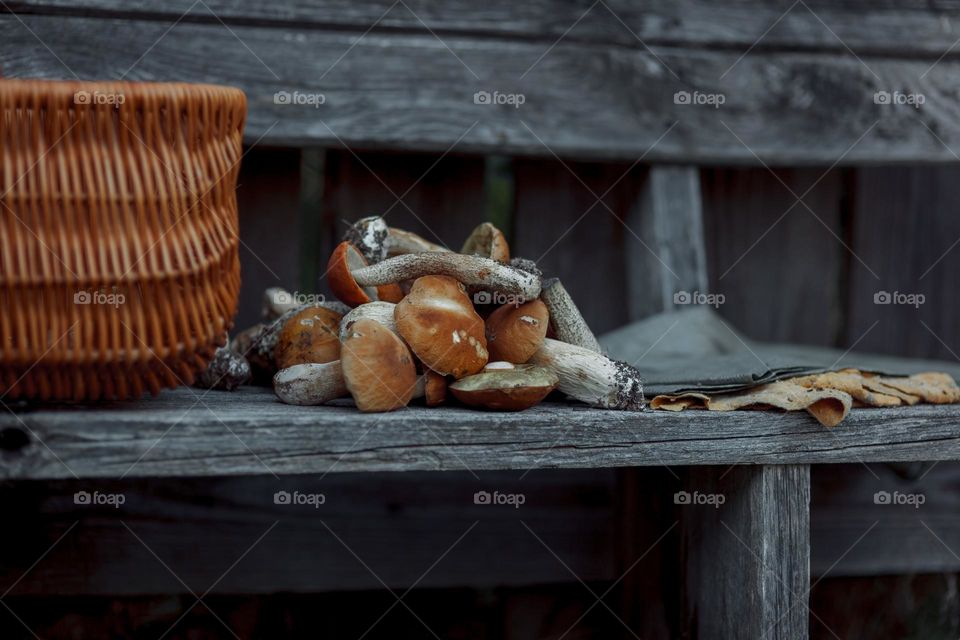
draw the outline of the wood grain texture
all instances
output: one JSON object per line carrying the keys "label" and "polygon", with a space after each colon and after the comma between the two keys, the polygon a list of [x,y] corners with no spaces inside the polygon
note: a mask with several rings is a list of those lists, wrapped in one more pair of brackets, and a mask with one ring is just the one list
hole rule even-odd
{"label": "wood grain texture", "polygon": [[785,0],[766,2],[758,0],[726,0],[720,3],[703,0],[610,0],[601,5],[569,0],[537,0],[525,3],[495,0],[479,4],[463,0],[448,0],[441,6],[426,0],[409,0],[399,5],[388,0],[353,2],[338,0],[263,3],[252,0],[209,0],[199,7],[188,0],[172,0],[161,5],[144,0],[19,0],[6,3],[14,12],[118,15],[163,21],[212,22],[218,19],[235,24],[309,25],[316,28],[363,29],[375,24],[382,30],[395,29],[426,31],[427,27],[442,35],[456,32],[544,40],[546,45],[560,37],[573,41],[614,43],[637,47],[640,39],[647,44],[679,43],[746,50],[750,46],[813,49],[847,53],[844,44],[862,56],[867,53],[940,55],[951,47],[959,34],[951,21],[960,11],[960,4],[954,0],[940,1],[934,5],[920,0],[873,2],[866,0],[849,0],[840,4],[826,0],[810,0],[801,5]]}
{"label": "wood grain texture", "polygon": [[808,465],[738,467],[729,471],[722,468],[694,468],[688,472],[686,492],[724,496],[726,501],[718,508],[708,505],[687,505],[682,512],[686,573],[685,612],[688,638],[774,638],[788,640],[807,637],[808,626],[810,478]]}
{"label": "wood grain texture", "polygon": [[455,408],[411,408],[388,414],[361,414],[351,407],[299,407],[281,404],[268,389],[246,388],[236,392],[210,392],[198,406],[192,390],[182,389],[163,393],[157,398],[93,409],[64,408],[0,414],[0,427],[27,432],[29,445],[0,453],[0,475],[7,478],[42,479],[80,477],[127,477],[288,474],[360,471],[465,470],[728,464],[777,464],[876,461],[945,460],[960,458],[960,416],[955,406],[923,406],[882,410],[854,410],[843,424],[829,432],[804,413],[758,412],[615,412],[550,402],[518,414],[479,412]]}
{"label": "wood grain texture", "polygon": [[415,232],[430,241],[458,251],[471,230],[485,218],[484,177],[485,166],[483,158],[429,153],[352,153],[341,148],[328,153],[326,182],[325,207],[329,208],[329,215],[337,224],[337,241],[347,227],[347,223],[368,215],[384,215],[389,225]]}
{"label": "wood grain texture", "polygon": [[[594,333],[599,334],[628,322],[627,281],[627,254],[646,251],[622,220],[636,197],[638,178],[643,172],[626,164],[563,163],[557,160],[517,159],[514,164],[517,203],[514,220],[513,251],[515,255],[535,260],[547,277],[558,277]],[[603,204],[596,201],[602,194]]]}
{"label": "wood grain texture", "polygon": [[[844,164],[955,160],[945,145],[960,143],[960,118],[953,95],[957,61],[946,58],[926,73],[933,60],[866,58],[802,52],[753,51],[737,63],[741,52],[654,45],[651,49],[561,41],[545,55],[545,43],[451,35],[442,39],[414,33],[365,34],[285,27],[182,23],[173,28],[164,21],[27,15],[0,17],[6,37],[0,50],[0,61],[7,76],[113,78],[224,83],[244,88],[249,100],[248,140],[298,146],[347,144],[353,148],[412,149],[443,152],[459,139],[458,152],[549,155],[544,145],[560,156],[634,160],[644,154],[647,161],[757,164],[756,154],[769,164],[830,164],[842,156]],[[924,93],[923,109],[873,103],[878,90]],[[724,94],[722,107],[674,103],[677,91]],[[477,91],[524,94],[521,107],[474,103]],[[274,103],[279,91],[323,94],[326,102],[319,106]]]}
{"label": "wood grain texture", "polygon": [[[811,536],[812,551],[811,568],[813,575],[830,577],[887,575],[929,573],[952,573],[960,570],[960,491],[960,465],[956,462],[918,463],[906,469],[877,464],[816,467],[812,469]],[[889,494],[892,500],[883,504],[885,496],[881,493],[878,504],[878,492]]]}
{"label": "wood grain texture", "polygon": [[681,294],[708,293],[700,177],[698,168],[686,166],[655,166],[650,168],[641,194],[628,215],[626,222],[643,241],[634,238],[636,246],[627,252],[628,272],[628,299],[629,319],[633,321],[674,308],[677,295]]}
{"label": "wood grain texture", "polygon": [[[848,243],[843,209],[844,185],[840,170],[824,174],[826,169],[776,169],[776,176],[763,168],[751,169],[703,169],[704,217],[711,292],[725,296],[717,311],[734,327],[757,340],[847,347],[853,342],[841,342],[844,324],[844,295],[849,256],[844,244]],[[809,189],[803,200],[808,209],[791,194],[802,195]]]}
{"label": "wood grain texture", "polygon": [[[273,477],[74,481],[6,484],[0,490],[9,518],[0,555],[0,575],[6,585],[12,584],[76,521],[76,527],[17,586],[10,596],[67,594],[112,595],[186,593],[184,586],[159,563],[134,533],[193,590],[202,594],[269,528],[269,532],[217,586],[213,594],[381,590],[384,585],[404,589],[416,583],[419,588],[460,587],[485,588],[575,581],[568,571],[530,531],[534,532],[584,581],[603,581],[616,577],[613,471],[543,471],[525,476],[516,472],[486,472],[478,479],[467,473],[355,474]],[[119,508],[74,504],[73,495],[78,491],[122,494],[126,500]],[[521,507],[474,504],[475,491],[523,494]],[[276,491],[325,496],[321,506],[274,503]]]}
{"label": "wood grain texture", "polygon": [[300,265],[299,256],[301,213],[299,203],[300,177],[300,151],[296,149],[268,149],[252,148],[242,160],[237,193],[241,246],[241,290],[234,330],[241,330],[260,321],[263,292],[266,288],[280,286],[293,291],[297,289]]}
{"label": "wood grain texture", "polygon": [[[960,218],[955,210],[960,194],[960,170],[956,167],[864,168],[856,172],[853,200],[854,209],[851,248],[867,266],[852,260],[848,301],[850,317],[846,338],[847,342],[859,341],[858,349],[919,357],[933,357],[953,361],[960,360],[960,325],[957,321],[958,307],[957,291],[960,287]],[[925,296],[922,304],[875,304],[874,296],[879,292],[893,294]]]}

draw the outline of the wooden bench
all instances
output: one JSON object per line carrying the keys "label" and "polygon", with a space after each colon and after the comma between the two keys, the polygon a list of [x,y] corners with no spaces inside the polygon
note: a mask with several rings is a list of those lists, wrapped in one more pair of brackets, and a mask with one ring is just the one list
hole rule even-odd
{"label": "wooden bench", "polygon": [[[17,594],[183,593],[185,584],[209,584],[277,520],[275,556],[251,558],[217,586],[238,593],[398,587],[527,584],[565,580],[623,582],[627,600],[617,615],[644,636],[681,632],[698,637],[807,637],[811,576],[847,566],[843,549],[811,549],[810,464],[960,460],[959,413],[949,406],[859,411],[829,434],[804,415],[765,413],[620,414],[551,403],[516,416],[414,408],[383,416],[365,416],[344,408],[312,409],[280,405],[267,390],[244,389],[235,394],[182,389],[110,408],[14,407],[0,414],[0,468],[6,499],[28,523],[3,565],[4,584],[17,584]],[[951,51],[957,37],[925,3],[878,7],[871,3],[666,2],[465,2],[263,3],[242,1],[9,1],[1,18],[0,64],[6,76],[219,82],[244,88],[251,108],[245,137],[251,146],[301,148],[300,183],[260,191],[261,227],[298,244],[280,256],[281,242],[263,237],[252,253],[275,259],[310,288],[339,227],[320,207],[328,153],[362,165],[365,150],[433,152],[431,159],[459,153],[479,162],[484,203],[458,200],[444,211],[414,210],[371,169],[372,177],[395,196],[396,216],[453,233],[470,226],[448,214],[459,206],[510,222],[516,236],[545,253],[564,228],[576,229],[579,210],[524,218],[514,208],[514,158],[548,158],[583,194],[583,207],[603,221],[580,230],[584,246],[576,259],[623,266],[591,294],[588,264],[560,265],[589,300],[584,311],[595,324],[638,319],[674,307],[674,293],[710,289],[700,174],[702,165],[780,167],[954,162],[959,123],[950,109],[919,110],[883,103],[883,93],[922,94],[928,102],[950,101],[959,63]],[[586,161],[616,168],[604,183],[633,182],[630,203],[614,212],[599,181],[578,174]],[[275,490],[326,494],[323,516],[273,503]],[[71,491],[88,490],[128,495],[123,511],[74,505]],[[474,491],[524,492],[526,505],[513,511],[473,504]],[[427,567],[477,522],[502,537],[462,538],[467,552]],[[158,557],[179,559],[177,576],[143,571],[145,539]],[[243,318],[253,313],[252,291],[277,283],[250,260]],[[674,492],[725,495],[723,508],[677,505]],[[627,234],[631,249],[611,264],[605,243],[612,228]],[[808,210],[807,190],[775,177],[789,193],[788,209]],[[316,108],[275,99],[281,93],[324,96]],[[30,566],[80,520],[84,524],[43,562]],[[925,568],[956,568],[960,561],[941,551]],[[680,599],[679,629],[663,610],[666,597]],[[494,93],[523,97],[523,105],[488,104]],[[417,474],[397,472],[445,472],[443,488]],[[845,242],[827,224],[822,242]],[[593,470],[546,474],[539,469]]]}

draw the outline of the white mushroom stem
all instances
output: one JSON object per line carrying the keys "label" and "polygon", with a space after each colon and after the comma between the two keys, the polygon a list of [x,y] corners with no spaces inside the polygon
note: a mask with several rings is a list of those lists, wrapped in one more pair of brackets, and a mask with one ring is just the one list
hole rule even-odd
{"label": "white mushroom stem", "polygon": [[431,242],[412,232],[388,226],[383,218],[379,216],[370,216],[356,221],[346,233],[344,239],[356,246],[370,264],[375,264],[391,256],[422,252],[450,252],[447,248]]}
{"label": "white mushroom stem", "polygon": [[274,375],[273,380],[274,391],[280,400],[288,404],[299,405],[318,405],[349,395],[344,380],[340,360],[322,364],[314,363],[298,364],[281,370]]}
{"label": "white mushroom stem", "polygon": [[[280,400],[288,404],[305,406],[320,405],[349,395],[344,379],[340,360],[321,364],[315,363],[298,364],[281,370],[274,375],[273,380],[274,391]],[[425,377],[422,375],[417,377],[412,398],[419,398],[425,396]]]}
{"label": "white mushroom stem", "polygon": [[540,294],[540,278],[535,275],[487,258],[460,254],[424,252],[397,256],[351,272],[359,286],[374,286],[399,282],[429,275],[443,275],[452,277],[471,288],[517,296],[525,300],[532,300]]}
{"label": "white mushroom stem", "polygon": [[585,348],[548,338],[529,362],[549,369],[557,375],[560,381],[557,389],[578,400],[602,408],[629,410],[642,410],[645,404],[640,373],[633,367],[625,363],[612,360],[603,355]]}
{"label": "white mushroom stem", "polygon": [[374,301],[354,308],[341,318],[339,329],[339,336],[342,341],[351,324],[357,320],[365,318],[377,321],[384,326],[395,333],[397,333],[397,328],[394,313],[396,304],[392,303],[380,301]]}
{"label": "white mushroom stem", "polygon": [[540,297],[549,311],[550,325],[556,338],[561,341],[599,353],[603,353],[602,348],[567,291],[566,291],[559,279],[553,278],[544,282]]}

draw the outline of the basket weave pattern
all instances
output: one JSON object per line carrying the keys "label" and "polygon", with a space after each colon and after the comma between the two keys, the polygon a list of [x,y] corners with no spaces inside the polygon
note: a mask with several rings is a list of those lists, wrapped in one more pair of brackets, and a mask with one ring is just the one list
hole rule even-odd
{"label": "basket weave pattern", "polygon": [[0,396],[68,400],[134,397],[192,381],[230,329],[239,290],[238,224],[235,192],[246,109],[245,95],[237,89],[207,85],[0,80]]}

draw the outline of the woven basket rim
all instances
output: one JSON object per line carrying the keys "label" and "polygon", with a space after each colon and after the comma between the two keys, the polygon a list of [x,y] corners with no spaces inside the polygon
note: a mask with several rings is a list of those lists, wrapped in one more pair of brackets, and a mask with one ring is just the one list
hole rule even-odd
{"label": "woven basket rim", "polygon": [[209,96],[231,96],[240,97],[246,102],[246,95],[243,90],[234,86],[208,83],[198,83],[174,81],[89,80],[17,78],[0,78],[0,91],[7,92],[32,93],[39,90],[49,95],[60,96],[71,96],[78,91],[112,90],[135,95],[154,95],[194,97]]}

